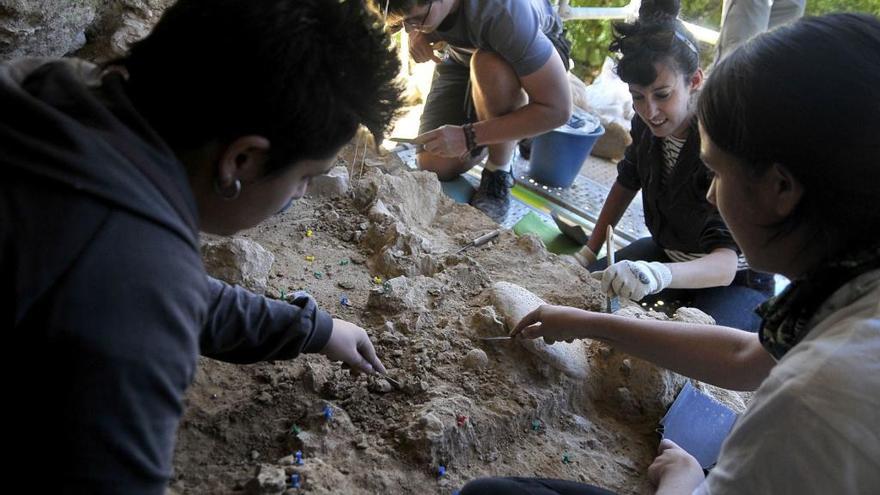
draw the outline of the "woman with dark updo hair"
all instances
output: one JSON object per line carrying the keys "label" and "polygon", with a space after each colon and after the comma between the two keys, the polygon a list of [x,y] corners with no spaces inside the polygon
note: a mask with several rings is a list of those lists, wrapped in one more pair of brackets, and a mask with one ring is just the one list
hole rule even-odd
{"label": "woman with dark updo hair", "polygon": [[[678,18],[679,0],[646,0],[641,5],[639,19],[632,23],[616,23],[614,40],[609,48],[620,55],[617,67],[618,74],[629,87],[637,115],[632,122],[632,143],[618,166],[618,177],[605,202],[589,241],[575,257],[600,280],[604,292],[653,306],[660,301],[666,301],[665,309],[672,311],[683,305],[697,308],[713,317],[717,324],[756,332],[761,321],[752,310],[773,294],[773,277],[750,269],[718,211],[706,198],[711,180],[710,174],[700,159],[700,137],[697,130],[696,99],[704,81],[699,62],[698,44]],[[651,235],[636,241],[616,253],[617,262],[608,267],[606,259],[596,260],[596,253],[605,241],[607,225],[616,225],[640,189],[642,193],[645,222]]]}

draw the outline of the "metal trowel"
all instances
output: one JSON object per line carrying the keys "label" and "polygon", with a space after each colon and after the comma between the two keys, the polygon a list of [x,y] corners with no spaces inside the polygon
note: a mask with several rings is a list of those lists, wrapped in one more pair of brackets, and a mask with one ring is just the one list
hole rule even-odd
{"label": "metal trowel", "polygon": [[554,211],[551,211],[551,216],[562,233],[567,237],[582,246],[587,244],[589,239],[589,235],[585,229],[580,225],[558,214]]}

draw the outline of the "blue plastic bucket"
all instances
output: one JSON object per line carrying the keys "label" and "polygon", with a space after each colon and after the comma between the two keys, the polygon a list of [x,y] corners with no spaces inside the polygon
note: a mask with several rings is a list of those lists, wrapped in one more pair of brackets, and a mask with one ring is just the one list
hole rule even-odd
{"label": "blue plastic bucket", "polygon": [[555,187],[568,187],[572,185],[589,153],[597,140],[604,133],[604,129],[592,115],[580,113],[574,114],[567,124],[534,138],[531,149],[530,166],[529,176],[544,185]]}

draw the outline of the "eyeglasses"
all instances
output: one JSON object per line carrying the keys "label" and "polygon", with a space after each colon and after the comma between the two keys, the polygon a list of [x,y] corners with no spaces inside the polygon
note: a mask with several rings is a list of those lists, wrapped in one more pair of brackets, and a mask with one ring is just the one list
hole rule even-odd
{"label": "eyeglasses", "polygon": [[404,19],[388,26],[391,33],[395,33],[401,30],[406,25],[417,30],[423,28],[427,20],[430,15],[432,6],[434,2],[430,1],[428,4],[428,8],[425,14],[418,22],[414,19],[410,17]]}

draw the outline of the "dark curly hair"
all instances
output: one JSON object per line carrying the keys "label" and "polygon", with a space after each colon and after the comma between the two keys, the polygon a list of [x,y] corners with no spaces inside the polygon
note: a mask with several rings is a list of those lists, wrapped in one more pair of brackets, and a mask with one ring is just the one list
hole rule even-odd
{"label": "dark curly hair", "polygon": [[125,66],[129,74],[128,92],[138,109],[174,150],[192,150],[215,140],[225,141],[249,134],[263,135],[272,142],[268,167],[272,173],[304,159],[327,159],[352,138],[361,123],[380,140],[401,105],[401,87],[396,81],[400,66],[379,18],[360,0],[181,0],[168,8],[150,35],[133,46],[127,56],[110,64]]}
{"label": "dark curly hair", "polygon": [[638,20],[632,23],[620,22],[613,23],[614,39],[608,48],[619,55],[617,73],[625,83],[647,86],[656,81],[657,73],[655,66],[657,62],[672,62],[679,73],[689,77],[699,68],[699,45],[693,36],[677,17],[680,9],[679,0],[644,0],[640,7]]}

